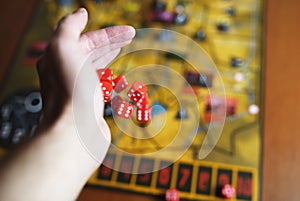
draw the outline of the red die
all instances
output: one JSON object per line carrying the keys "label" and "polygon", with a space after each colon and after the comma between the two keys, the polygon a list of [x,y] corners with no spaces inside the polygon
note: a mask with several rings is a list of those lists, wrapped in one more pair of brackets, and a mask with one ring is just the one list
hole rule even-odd
{"label": "red die", "polygon": [[222,188],[221,190],[221,194],[223,198],[230,199],[234,197],[235,196],[235,192],[236,192],[235,188],[233,187],[229,184],[225,184]]}
{"label": "red die", "polygon": [[146,93],[147,89],[145,85],[143,83],[139,82],[135,82],[131,87],[128,92],[127,94],[130,99],[136,103],[142,98],[143,98],[145,93]]}
{"label": "red die", "polygon": [[135,90],[134,92],[130,91],[132,92],[128,92],[128,97],[133,101],[137,103],[138,101],[144,97],[144,92],[140,90]]}
{"label": "red die", "polygon": [[102,82],[106,82],[104,81],[112,83],[113,77],[113,73],[109,68],[105,68],[103,69],[98,69],[97,71],[98,77],[101,83]]}
{"label": "red die", "polygon": [[136,104],[136,106],[140,109],[145,108],[149,108],[149,99],[147,93],[145,93],[143,98],[140,99]]}
{"label": "red die", "polygon": [[136,113],[137,119],[140,122],[149,122],[151,119],[151,108],[146,107],[144,108],[138,108]]}
{"label": "red die", "polygon": [[166,201],[178,201],[180,200],[179,191],[176,189],[168,189],[165,194],[165,197]]}
{"label": "red die", "polygon": [[117,96],[112,99],[111,104],[112,109],[115,111],[118,116],[122,117],[127,119],[131,117],[133,110],[133,105],[129,103],[128,103],[119,96]]}
{"label": "red die", "polygon": [[104,102],[109,102],[112,94],[113,88],[112,84],[108,82],[101,82],[100,84],[103,94]]}
{"label": "red die", "polygon": [[120,96],[116,96],[112,98],[111,103],[111,108],[115,111],[117,111],[119,104],[123,101],[124,101]]}
{"label": "red die", "polygon": [[118,108],[116,112],[117,115],[119,116],[127,119],[131,117],[133,110],[133,105],[129,103],[125,102],[127,101],[122,101],[118,106]]}
{"label": "red die", "polygon": [[134,82],[131,88],[132,89],[137,90],[138,89],[144,91],[142,92],[147,92],[147,88],[142,82],[138,81]]}
{"label": "red die", "polygon": [[113,81],[114,90],[118,93],[125,89],[128,85],[128,83],[124,75],[120,75],[116,77]]}

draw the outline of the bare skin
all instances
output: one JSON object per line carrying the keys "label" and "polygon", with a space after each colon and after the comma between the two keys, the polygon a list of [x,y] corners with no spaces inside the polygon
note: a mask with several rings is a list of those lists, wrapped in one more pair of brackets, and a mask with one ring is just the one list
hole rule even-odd
{"label": "bare skin", "polygon": [[[75,200],[89,177],[101,163],[101,159],[105,157],[110,141],[110,134],[109,129],[105,121],[101,115],[96,116],[96,121],[101,130],[99,135],[105,139],[101,144],[99,160],[96,160],[88,153],[79,140],[73,113],[74,99],[80,103],[80,109],[83,115],[81,125],[87,129],[88,133],[97,132],[85,117],[85,108],[90,107],[90,100],[86,99],[90,79],[83,80],[87,84],[80,85],[80,89],[74,92],[74,86],[79,73],[83,66],[87,63],[92,72],[96,74],[95,72],[97,68],[104,68],[117,56],[121,48],[130,43],[135,34],[134,28],[127,26],[119,26],[83,33],[82,32],[88,20],[87,11],[84,9],[80,9],[75,12],[63,18],[59,23],[48,46],[45,54],[38,63],[38,71],[40,79],[42,96],[43,97],[44,117],[40,127],[35,135],[36,137],[9,155],[0,167],[0,200],[12,201],[17,200],[41,201],[46,200],[64,201]],[[103,113],[103,101],[96,101],[94,107],[98,114]],[[101,91],[95,90],[95,96],[99,100],[103,99]]]}

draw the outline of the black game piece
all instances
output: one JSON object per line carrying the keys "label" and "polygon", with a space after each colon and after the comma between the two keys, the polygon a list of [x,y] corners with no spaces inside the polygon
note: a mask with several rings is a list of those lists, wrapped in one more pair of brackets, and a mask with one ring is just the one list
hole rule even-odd
{"label": "black game piece", "polygon": [[236,9],[232,7],[230,7],[225,10],[225,11],[228,15],[232,17],[236,16]]}
{"label": "black game piece", "polygon": [[203,29],[199,29],[195,35],[194,38],[200,40],[200,41],[204,41],[206,38],[206,33]]}
{"label": "black game piece", "polygon": [[235,57],[234,57],[232,58],[231,59],[231,66],[234,67],[241,67],[243,64],[243,60],[239,58]]}
{"label": "black game piece", "polygon": [[227,32],[229,29],[229,25],[227,23],[223,22],[222,22],[218,24],[217,25],[217,29],[221,32]]}
{"label": "black game piece", "polygon": [[105,103],[104,110],[104,117],[111,117],[112,115],[112,109],[110,105],[111,104]]}
{"label": "black game piece", "polygon": [[7,98],[2,104],[0,108],[0,146],[7,147],[13,146],[20,143],[20,142],[30,138],[33,134],[39,123],[42,117],[42,101],[41,96],[39,91],[30,89],[15,93],[13,96]]}

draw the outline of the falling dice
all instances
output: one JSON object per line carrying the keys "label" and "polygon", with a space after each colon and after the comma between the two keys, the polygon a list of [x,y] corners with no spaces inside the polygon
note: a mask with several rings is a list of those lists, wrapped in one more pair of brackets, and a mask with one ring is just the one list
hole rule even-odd
{"label": "falling dice", "polygon": [[143,97],[143,98],[140,99],[136,104],[137,108],[141,109],[144,108],[149,108],[149,99],[147,93],[145,93]]}
{"label": "falling dice", "polygon": [[105,68],[103,69],[98,69],[97,72],[100,83],[101,88],[103,93],[104,102],[109,102],[112,94],[113,88],[113,81],[112,83],[113,77],[113,73],[109,68]]}
{"label": "falling dice", "polygon": [[[124,90],[128,85],[128,83],[124,75],[119,75],[114,80],[113,76],[113,72],[108,68],[106,68],[97,70],[97,72],[104,98],[104,102],[111,102],[111,107],[114,112],[119,116],[127,119],[131,117],[132,113],[133,113],[134,105],[129,103],[121,98],[120,96],[116,96],[111,99],[112,94],[113,90],[118,93]],[[149,101],[147,93],[147,87],[141,82],[138,81],[133,83],[127,94],[131,101],[133,101],[137,107],[136,114],[137,121],[142,122],[147,122],[151,120],[151,109],[149,106]]]}
{"label": "falling dice", "polygon": [[123,101],[124,101],[120,96],[116,96],[112,98],[111,101],[111,107],[115,112],[118,108],[118,105]]}
{"label": "falling dice", "polygon": [[125,101],[123,102],[119,105],[119,106],[117,110],[117,115],[119,116],[127,119],[131,117],[133,110],[133,105]]}
{"label": "falling dice", "polygon": [[140,90],[130,90],[130,92],[128,92],[128,96],[132,101],[136,103],[141,99],[143,98],[144,94],[144,92]]}
{"label": "falling dice", "polygon": [[128,92],[127,94],[130,99],[134,102],[136,103],[141,99],[143,98],[145,93],[146,93],[147,89],[145,85],[143,83],[139,82],[135,82],[131,87]]}
{"label": "falling dice", "polygon": [[136,113],[137,121],[142,122],[149,122],[151,119],[151,108],[145,107],[143,108],[137,108]]}
{"label": "falling dice", "polygon": [[179,201],[180,199],[179,195],[179,191],[176,189],[168,189],[165,194],[165,197],[166,201]]}
{"label": "falling dice", "polygon": [[235,192],[236,192],[235,188],[233,187],[229,184],[225,184],[222,188],[221,190],[221,194],[223,198],[230,199],[234,197],[235,196]]}
{"label": "falling dice", "polygon": [[113,84],[114,90],[118,93],[124,90],[128,85],[128,83],[124,75],[120,75],[118,76],[113,80]]}
{"label": "falling dice", "polygon": [[117,96],[113,98],[111,104],[112,104],[111,106],[112,108],[118,116],[122,117],[127,119],[131,117],[133,110],[133,105],[129,103],[124,100],[119,96]]}
{"label": "falling dice", "polygon": [[103,96],[104,102],[108,102],[110,101],[113,89],[113,87],[111,83],[104,81],[106,82],[101,82],[100,84],[103,94]]}
{"label": "falling dice", "polygon": [[109,68],[106,68],[102,69],[98,69],[97,71],[98,77],[100,82],[108,82],[112,84],[113,78],[113,73]]}

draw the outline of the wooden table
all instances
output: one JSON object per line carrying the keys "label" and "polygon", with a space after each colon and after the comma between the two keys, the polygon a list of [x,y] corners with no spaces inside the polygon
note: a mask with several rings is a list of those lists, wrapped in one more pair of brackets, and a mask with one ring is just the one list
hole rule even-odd
{"label": "wooden table", "polygon": [[[300,28],[299,24],[300,18],[300,1],[294,0],[285,1],[279,0],[267,0],[265,7],[265,37],[263,42],[265,47],[265,54],[264,89],[263,120],[264,118],[263,139],[262,188],[261,192],[263,201],[280,201],[285,200],[294,201],[299,200],[300,194],[299,188],[300,174],[300,133],[298,130],[300,127],[300,85],[297,81],[300,81]],[[2,80],[20,40],[33,9],[35,0],[18,1],[18,0],[6,1],[0,8],[0,20],[1,24],[0,41],[1,46],[0,53],[0,79]],[[125,192],[119,192],[102,189],[85,188],[79,197],[79,201],[119,200],[146,201],[156,200],[159,198],[143,195],[137,195]]]}

